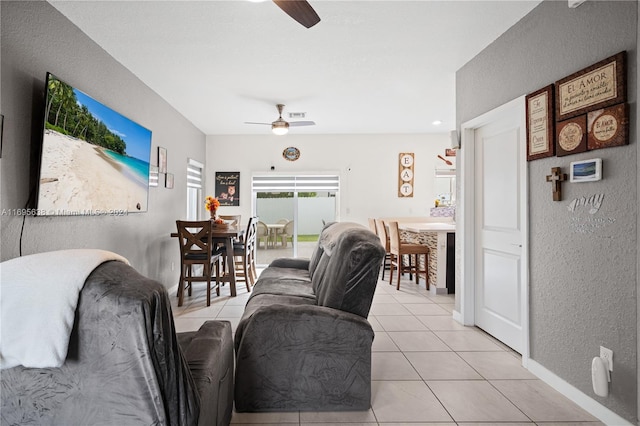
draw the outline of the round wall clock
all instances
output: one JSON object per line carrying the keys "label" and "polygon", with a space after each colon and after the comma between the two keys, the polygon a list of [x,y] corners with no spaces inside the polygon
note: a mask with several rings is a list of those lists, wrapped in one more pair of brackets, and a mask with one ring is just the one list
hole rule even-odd
{"label": "round wall clock", "polygon": [[294,147],[288,147],[284,149],[283,154],[282,154],[285,159],[289,161],[296,161],[300,156],[300,152],[298,148]]}

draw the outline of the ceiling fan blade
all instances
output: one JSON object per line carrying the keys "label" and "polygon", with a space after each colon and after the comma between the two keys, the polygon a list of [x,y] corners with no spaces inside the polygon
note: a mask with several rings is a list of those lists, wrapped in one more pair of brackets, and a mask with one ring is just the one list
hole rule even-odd
{"label": "ceiling fan blade", "polygon": [[310,4],[305,0],[273,0],[274,3],[282,10],[295,20],[307,28],[309,28],[320,22],[320,18]]}
{"label": "ceiling fan blade", "polygon": [[271,126],[273,124],[271,123],[252,122],[246,122],[243,124],[252,124],[263,125],[267,125]]}
{"label": "ceiling fan blade", "polygon": [[312,121],[297,121],[293,122],[289,122],[289,126],[291,127],[308,126],[315,125],[316,123]]}

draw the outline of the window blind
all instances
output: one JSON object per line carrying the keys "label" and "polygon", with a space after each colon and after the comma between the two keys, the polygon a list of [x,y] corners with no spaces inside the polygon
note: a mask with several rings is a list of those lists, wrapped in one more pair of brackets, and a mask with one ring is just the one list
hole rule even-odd
{"label": "window blind", "polygon": [[187,187],[196,188],[202,188],[202,173],[203,169],[202,164],[194,160],[189,159],[187,170]]}
{"label": "window blind", "polygon": [[269,176],[253,176],[252,181],[252,192],[289,192],[334,191],[338,191],[340,184],[339,176],[335,175],[309,175],[287,176]]}

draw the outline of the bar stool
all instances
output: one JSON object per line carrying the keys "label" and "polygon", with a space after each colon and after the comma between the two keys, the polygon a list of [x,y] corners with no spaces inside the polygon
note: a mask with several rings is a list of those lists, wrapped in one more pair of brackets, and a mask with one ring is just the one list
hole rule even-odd
{"label": "bar stool", "polygon": [[[389,222],[390,261],[390,283],[392,286],[393,280],[394,265],[398,269],[397,290],[400,290],[400,275],[404,272],[415,273],[416,279],[416,284],[419,284],[419,273],[425,273],[426,279],[426,289],[429,290],[429,259],[430,249],[426,245],[409,243],[401,241],[398,225],[398,222]],[[415,256],[415,262],[413,266],[410,261],[408,265],[404,265],[402,260],[403,255]],[[419,255],[425,255],[424,270],[420,270]]]}
{"label": "bar stool", "polygon": [[390,269],[390,243],[385,224],[382,219],[373,219],[376,226],[377,234],[383,247],[385,248],[385,257],[382,263],[382,280],[384,280],[384,276],[385,270]]}

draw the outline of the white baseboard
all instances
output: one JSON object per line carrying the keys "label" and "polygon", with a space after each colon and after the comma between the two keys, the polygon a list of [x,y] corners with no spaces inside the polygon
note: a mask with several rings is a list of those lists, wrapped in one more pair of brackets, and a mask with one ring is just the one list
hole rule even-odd
{"label": "white baseboard", "polygon": [[607,425],[623,426],[634,425],[628,421],[601,404],[550,371],[529,357],[527,364],[528,370],[556,390]]}
{"label": "white baseboard", "polygon": [[444,287],[436,287],[436,286],[432,284],[430,287],[429,291],[431,295],[437,295],[444,294],[448,294],[448,289]]}
{"label": "white baseboard", "polygon": [[176,293],[178,289],[178,284],[176,284],[171,287],[167,289],[167,290],[169,294]]}
{"label": "white baseboard", "polygon": [[463,324],[463,321],[461,313],[455,310],[454,310],[452,314],[453,319],[458,322],[458,323]]}

